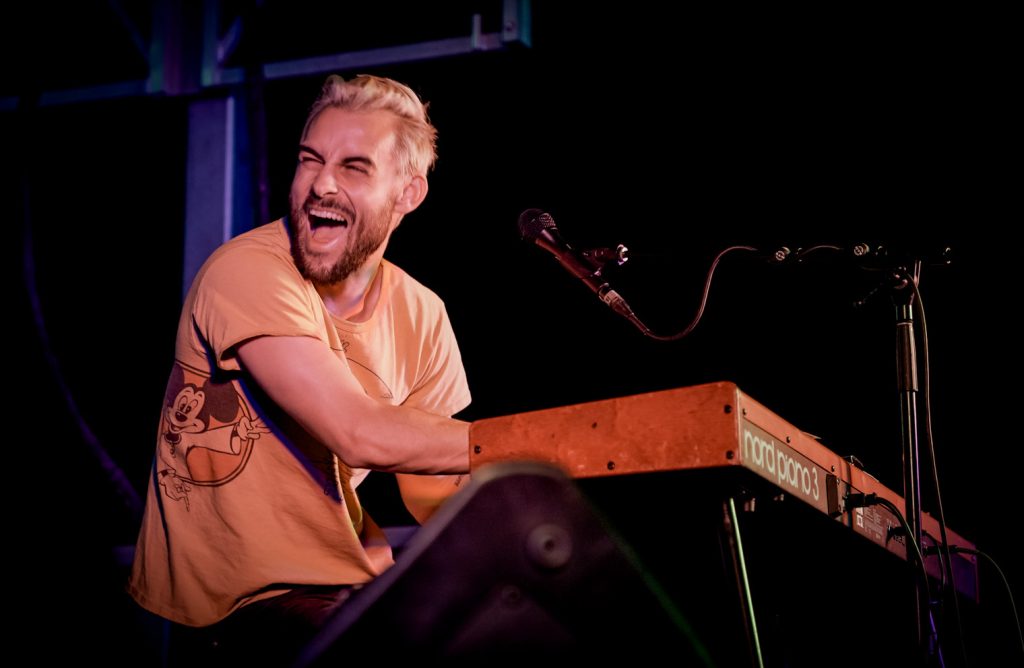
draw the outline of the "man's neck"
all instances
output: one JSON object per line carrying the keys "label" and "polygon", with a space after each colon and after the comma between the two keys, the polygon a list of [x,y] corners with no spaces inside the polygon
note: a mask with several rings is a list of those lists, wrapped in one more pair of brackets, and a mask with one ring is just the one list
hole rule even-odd
{"label": "man's neck", "polygon": [[379,299],[381,278],[381,259],[376,257],[374,261],[368,262],[341,282],[330,285],[315,285],[329,312],[342,319],[354,322],[364,322],[370,318]]}

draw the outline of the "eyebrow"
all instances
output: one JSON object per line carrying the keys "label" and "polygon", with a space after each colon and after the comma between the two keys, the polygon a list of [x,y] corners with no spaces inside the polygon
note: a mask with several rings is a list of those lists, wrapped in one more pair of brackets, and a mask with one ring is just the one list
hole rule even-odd
{"label": "eyebrow", "polygon": [[298,147],[299,152],[306,152],[311,154],[320,160],[324,162],[324,158],[316,151],[310,147],[303,144],[299,144]]}
{"label": "eyebrow", "polygon": [[[356,164],[362,164],[368,167],[375,167],[375,163],[368,156],[352,156],[343,159],[341,163],[343,165]],[[309,153],[321,161],[326,162],[325,158],[315,150],[304,144],[299,144],[298,148],[300,153],[305,152]]]}

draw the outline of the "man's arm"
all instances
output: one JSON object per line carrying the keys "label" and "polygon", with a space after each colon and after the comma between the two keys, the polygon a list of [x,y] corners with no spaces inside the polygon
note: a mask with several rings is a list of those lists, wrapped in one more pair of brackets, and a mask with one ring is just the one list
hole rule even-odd
{"label": "man's arm", "polygon": [[434,514],[446,500],[468,484],[470,475],[413,475],[397,474],[396,479],[403,502],[410,514],[415,518],[418,523],[422,524]]}
{"label": "man's arm", "polygon": [[367,396],[358,381],[344,363],[323,343],[310,337],[263,336],[242,343],[238,348],[238,356],[242,365],[266,394],[349,466],[401,473],[463,473],[469,470],[469,423],[435,415],[413,408],[382,404]]}

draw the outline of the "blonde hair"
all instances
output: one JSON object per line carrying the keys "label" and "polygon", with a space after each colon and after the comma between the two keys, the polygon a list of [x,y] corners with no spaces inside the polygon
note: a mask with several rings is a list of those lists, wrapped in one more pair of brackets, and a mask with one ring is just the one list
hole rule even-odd
{"label": "blonde hair", "polygon": [[394,114],[398,120],[394,149],[395,158],[406,176],[420,175],[425,176],[436,160],[436,145],[437,129],[430,123],[427,113],[427,107],[409,87],[391,79],[369,75],[359,75],[348,81],[338,75],[330,75],[324,83],[320,95],[312,107],[302,133],[304,139],[313,121],[325,108],[332,107],[359,112],[385,110]]}

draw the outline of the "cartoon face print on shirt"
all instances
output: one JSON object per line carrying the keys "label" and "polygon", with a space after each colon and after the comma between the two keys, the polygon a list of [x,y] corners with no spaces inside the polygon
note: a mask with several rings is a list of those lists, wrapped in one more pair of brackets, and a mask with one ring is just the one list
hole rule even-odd
{"label": "cartoon face print on shirt", "polygon": [[255,440],[269,431],[262,421],[254,418],[231,382],[213,382],[210,378],[175,363],[167,389],[160,424],[161,444],[158,471],[160,485],[170,499],[183,502],[189,508],[189,494],[195,485],[219,485],[227,483],[241,472],[249,458]]}

